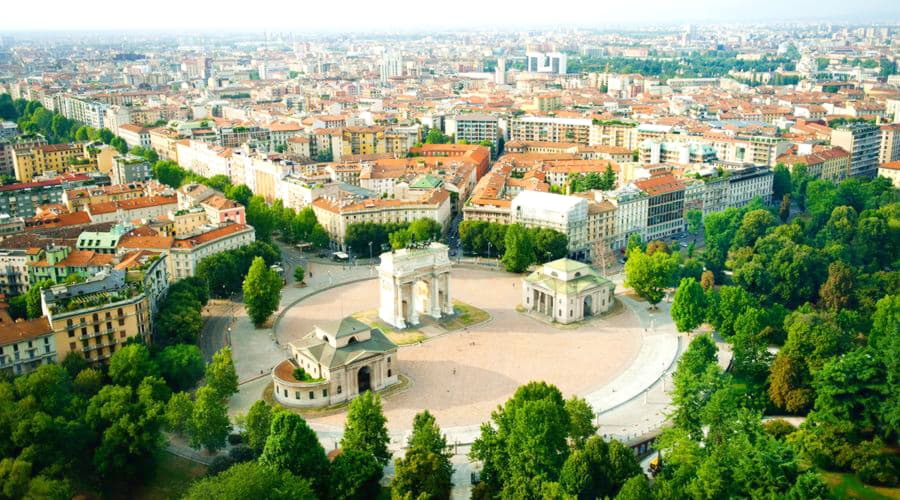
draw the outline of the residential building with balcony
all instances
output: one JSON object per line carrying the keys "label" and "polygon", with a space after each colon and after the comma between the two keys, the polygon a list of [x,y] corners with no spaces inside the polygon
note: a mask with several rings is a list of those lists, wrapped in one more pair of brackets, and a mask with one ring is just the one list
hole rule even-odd
{"label": "residential building with balcony", "polygon": [[64,359],[69,352],[80,352],[90,364],[106,364],[111,356],[131,338],[139,337],[150,343],[152,339],[152,313],[149,300],[142,280],[130,280],[125,270],[109,270],[94,276],[82,283],[67,285],[55,285],[41,292],[43,314],[50,324],[54,335],[58,360]]}
{"label": "residential building with balcony", "polygon": [[73,250],[70,246],[59,245],[39,248],[29,254],[28,266],[29,280],[31,286],[44,280],[50,280],[56,283],[63,283],[71,275],[75,274],[83,278],[87,278],[110,268],[115,255],[99,253],[88,250]]}
{"label": "residential building with balcony", "polygon": [[876,125],[868,123],[848,123],[832,130],[831,145],[839,146],[851,154],[850,177],[872,177],[876,176],[881,142],[881,129]]}
{"label": "residential building with balcony", "polygon": [[13,249],[0,250],[0,293],[9,296],[14,296],[27,292],[30,287],[28,267],[28,255],[25,250]]}
{"label": "residential building with balcony", "polygon": [[662,174],[646,179],[635,181],[634,185],[646,194],[648,199],[647,206],[646,241],[661,240],[684,232],[684,206],[685,184],[673,175],[669,174]]}
{"label": "residential building with balcony", "polygon": [[83,146],[76,144],[51,144],[24,150],[13,150],[13,166],[16,179],[22,182],[28,182],[48,171],[64,174],[82,167],[92,170],[97,169],[96,164],[89,161],[78,167],[72,163],[84,160],[85,152]]}

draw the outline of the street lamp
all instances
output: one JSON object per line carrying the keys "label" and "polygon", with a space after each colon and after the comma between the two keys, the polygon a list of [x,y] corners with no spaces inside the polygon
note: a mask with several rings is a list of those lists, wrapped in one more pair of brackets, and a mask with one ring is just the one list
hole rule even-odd
{"label": "street lamp", "polygon": [[371,240],[368,244],[370,252],[370,265],[372,262],[373,257],[372,248],[373,243]]}

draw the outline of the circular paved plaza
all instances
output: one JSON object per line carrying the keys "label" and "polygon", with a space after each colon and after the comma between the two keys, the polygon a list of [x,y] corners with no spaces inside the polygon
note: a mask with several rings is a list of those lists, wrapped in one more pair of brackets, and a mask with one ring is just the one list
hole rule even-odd
{"label": "circular paved plaza", "polygon": [[[634,361],[641,344],[641,329],[634,314],[626,307],[608,319],[595,321],[576,329],[557,329],[519,313],[515,308],[521,301],[521,277],[510,274],[457,268],[452,272],[451,293],[453,298],[487,311],[493,318],[485,324],[450,333],[418,345],[399,347],[398,358],[400,371],[412,381],[411,386],[402,393],[391,395],[383,400],[384,411],[391,429],[409,429],[414,415],[423,409],[431,410],[442,427],[474,425],[488,420],[492,411],[509,398],[518,386],[533,380],[541,380],[557,385],[566,397],[574,394],[583,395],[599,389],[620,374]],[[335,288],[305,299],[288,310],[278,324],[277,333],[280,343],[290,342],[311,331],[316,323],[338,319],[358,311],[378,308],[377,280],[369,280]],[[328,416],[309,418],[310,422],[339,426],[343,424],[346,412]]]}

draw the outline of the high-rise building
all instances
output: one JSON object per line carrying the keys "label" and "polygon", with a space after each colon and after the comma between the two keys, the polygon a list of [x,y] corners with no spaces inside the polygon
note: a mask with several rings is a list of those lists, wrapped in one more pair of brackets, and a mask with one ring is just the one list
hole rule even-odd
{"label": "high-rise building", "polygon": [[382,60],[380,71],[381,82],[386,83],[391,78],[403,76],[403,61],[402,56],[395,54],[385,54]]}
{"label": "high-rise building", "polygon": [[527,69],[530,72],[558,74],[566,74],[567,57],[566,54],[555,52],[546,53],[542,52],[526,51]]}
{"label": "high-rise building", "polygon": [[832,145],[840,146],[851,154],[850,177],[874,177],[877,171],[881,138],[881,130],[879,126],[868,123],[851,123],[837,127],[832,131],[831,138]]}
{"label": "high-rise building", "polygon": [[506,57],[499,57],[497,60],[497,64],[495,70],[495,84],[500,85],[506,85]]}

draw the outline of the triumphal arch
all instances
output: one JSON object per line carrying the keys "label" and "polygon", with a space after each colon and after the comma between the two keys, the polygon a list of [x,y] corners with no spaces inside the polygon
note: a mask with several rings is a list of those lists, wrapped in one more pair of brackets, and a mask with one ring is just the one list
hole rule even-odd
{"label": "triumphal arch", "polygon": [[402,329],[419,323],[420,314],[439,319],[444,315],[454,314],[450,293],[450,276],[451,264],[446,245],[435,242],[423,247],[403,249],[385,253],[380,256],[381,262],[378,268],[380,284],[380,300],[379,317],[394,327]]}

